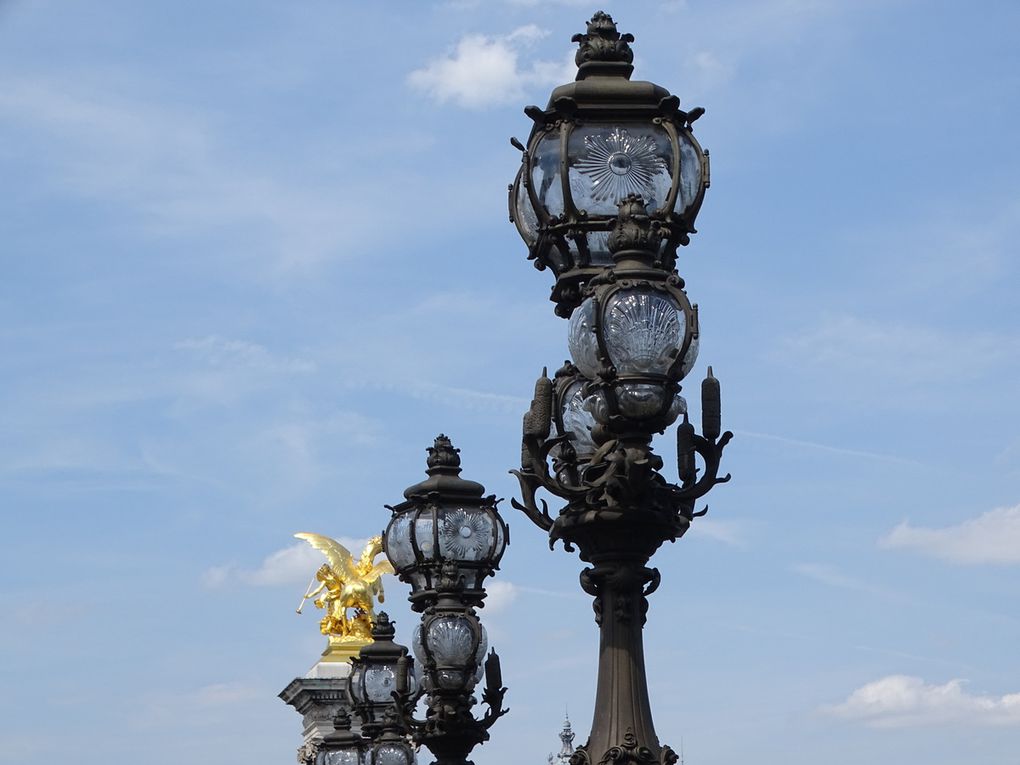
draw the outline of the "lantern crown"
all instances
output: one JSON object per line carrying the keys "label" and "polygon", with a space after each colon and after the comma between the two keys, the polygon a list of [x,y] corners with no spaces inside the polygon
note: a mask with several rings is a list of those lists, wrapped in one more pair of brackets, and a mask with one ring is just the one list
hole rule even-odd
{"label": "lantern crown", "polygon": [[632,34],[621,34],[611,16],[603,11],[598,11],[587,24],[586,33],[573,35],[572,42],[579,42],[579,48],[575,56],[575,61],[579,68],[577,79],[581,80],[592,75],[609,74],[628,78],[632,72],[633,52],[628,44],[635,40]]}
{"label": "lantern crown", "polygon": [[425,480],[407,488],[403,493],[406,499],[425,496],[434,493],[467,497],[481,497],[485,490],[483,484],[461,478],[459,449],[454,448],[450,439],[443,434],[436,436],[433,447],[427,447],[428,456],[426,473],[429,477]]}

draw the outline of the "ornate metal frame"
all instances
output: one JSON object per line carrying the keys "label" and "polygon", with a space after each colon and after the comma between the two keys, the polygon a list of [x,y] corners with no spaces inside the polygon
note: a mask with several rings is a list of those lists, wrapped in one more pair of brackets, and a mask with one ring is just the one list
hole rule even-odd
{"label": "ornate metal frame", "polygon": [[[610,231],[615,216],[590,214],[575,204],[569,180],[568,149],[571,133],[585,124],[608,123],[622,126],[663,128],[672,148],[671,189],[662,205],[650,213],[656,220],[668,225],[670,233],[659,253],[663,266],[669,271],[675,264],[677,247],[688,244],[707,188],[711,185],[709,155],[695,139],[691,126],[705,111],[699,107],[688,111],[680,109],[679,99],[658,85],[631,80],[633,54],[629,46],[634,37],[620,34],[610,16],[598,12],[589,23],[587,34],[574,36],[573,41],[581,43],[576,58],[579,68],[577,81],[554,89],[546,109],[531,105],[524,110],[534,123],[526,146],[514,137],[510,142],[522,152],[522,166],[509,189],[509,215],[529,247],[529,257],[539,270],[551,269],[557,278],[551,299],[557,303],[556,314],[566,317],[580,301],[580,288],[603,268],[590,262],[587,233]],[[533,182],[534,161],[541,142],[556,134],[559,144],[559,172],[564,212],[553,216],[542,202]],[[691,203],[679,212],[675,209],[682,182],[682,157],[697,157],[699,185]],[[526,200],[537,221],[537,231],[529,231],[522,206]],[[685,143],[691,148],[687,153],[681,149]]]}
{"label": "ornate metal frame", "polygon": [[[409,525],[410,544],[416,558],[414,563],[396,569],[397,576],[412,586],[410,601],[414,610],[421,611],[437,598],[440,579],[449,560],[443,553],[439,538],[439,512],[452,506],[469,507],[482,511],[493,522],[488,550],[496,552],[494,556],[486,556],[476,561],[457,560],[457,568],[474,572],[472,583],[463,585],[462,598],[474,605],[480,605],[486,596],[482,581],[497,570],[509,540],[509,530],[498,510],[499,500],[493,495],[484,496],[485,490],[481,484],[461,478],[459,450],[455,449],[445,435],[440,434],[429,449],[427,479],[408,488],[404,493],[406,501],[394,506],[385,506],[394,513],[383,536],[388,541],[394,525],[406,519]],[[418,535],[419,522],[422,518],[431,519],[431,554],[425,555]],[[393,561],[387,546],[387,556]]]}

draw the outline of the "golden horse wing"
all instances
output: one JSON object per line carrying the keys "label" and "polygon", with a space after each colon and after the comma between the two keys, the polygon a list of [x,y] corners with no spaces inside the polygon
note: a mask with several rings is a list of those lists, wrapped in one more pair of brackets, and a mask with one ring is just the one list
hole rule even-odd
{"label": "golden horse wing", "polygon": [[303,532],[294,534],[295,538],[301,539],[307,542],[316,549],[325,554],[330,565],[338,576],[345,580],[359,578],[354,565],[353,557],[349,550],[334,539],[318,534]]}

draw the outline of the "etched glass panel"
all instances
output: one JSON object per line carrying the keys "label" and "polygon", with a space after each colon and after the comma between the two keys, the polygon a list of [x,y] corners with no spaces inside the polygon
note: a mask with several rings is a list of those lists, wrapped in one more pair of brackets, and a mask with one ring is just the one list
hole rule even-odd
{"label": "etched glass panel", "polygon": [[363,667],[359,665],[354,667],[349,677],[349,690],[354,700],[359,703],[363,703],[365,701],[362,683],[362,679],[364,671]]}
{"label": "etched glass panel", "polygon": [[566,432],[573,436],[571,444],[579,459],[584,460],[592,455],[596,450],[591,431],[595,423],[592,413],[585,407],[585,397],[583,393],[583,383],[578,382],[571,385],[564,394],[562,418]]}
{"label": "etched glass panel", "polygon": [[609,231],[590,231],[587,235],[587,240],[589,251],[589,258],[591,265],[598,266],[605,266],[612,265],[613,261],[608,245]]}
{"label": "etched glass panel", "polygon": [[394,668],[389,666],[374,666],[365,669],[364,678],[364,686],[367,700],[373,703],[387,703],[392,700],[391,693],[396,689]]}
{"label": "etched glass panel", "polygon": [[573,362],[578,368],[582,375],[591,379],[596,377],[599,365],[598,360],[598,347],[595,332],[595,313],[596,307],[594,298],[588,298],[579,305],[573,312],[570,318],[568,330],[568,346]]}
{"label": "etched glass panel", "polygon": [[430,650],[437,664],[449,666],[459,666],[466,665],[471,661],[475,647],[473,631],[466,618],[458,617],[442,617],[432,621],[427,628],[426,639]]}
{"label": "etched glass panel", "polygon": [[475,671],[471,681],[472,686],[478,683],[482,678],[484,674],[484,663],[488,649],[488,641],[487,632],[483,624],[480,623],[481,633],[481,639],[475,654]]}
{"label": "etched glass panel", "polygon": [[535,243],[538,237],[539,221],[531,202],[530,197],[523,181],[519,180],[517,186],[517,190],[515,206],[515,219],[522,237],[529,246]]}
{"label": "etched glass panel", "polygon": [[411,765],[411,756],[408,745],[404,744],[384,744],[376,747],[372,757],[372,761],[373,765]]}
{"label": "etched glass panel", "polygon": [[564,213],[564,205],[560,169],[560,136],[558,131],[550,131],[539,141],[532,163],[532,181],[539,204],[545,207],[551,216],[558,216]]}
{"label": "etched glass panel", "polygon": [[428,515],[423,515],[418,517],[415,523],[415,541],[425,561],[435,560],[435,546],[433,532],[433,519]]}
{"label": "etched glass panel", "polygon": [[345,749],[345,750],[325,752],[323,762],[324,765],[360,765],[360,758],[357,749]]}
{"label": "etched glass panel", "polygon": [[663,410],[664,394],[661,384],[627,383],[616,387],[616,395],[621,414],[629,418],[642,419],[658,415]]}
{"label": "etched glass panel", "polygon": [[498,522],[494,522],[495,530],[495,545],[492,552],[493,559],[496,560],[502,555],[505,549],[506,540],[503,525]]}
{"label": "etched glass panel", "polygon": [[412,650],[415,657],[423,667],[427,664],[422,639],[422,625],[419,623],[414,630],[412,640]]}
{"label": "etched glass panel", "polygon": [[678,419],[682,415],[687,413],[687,403],[684,397],[678,394],[677,393],[667,413],[667,418],[670,424]]}
{"label": "etched glass panel", "polygon": [[472,508],[445,509],[440,518],[439,537],[440,548],[444,558],[461,561],[476,561],[488,556],[492,541],[492,519],[483,510]]}
{"label": "etched glass panel", "polygon": [[692,337],[691,342],[686,352],[680,368],[680,379],[686,377],[693,368],[697,360],[700,346],[700,334]]}
{"label": "etched glass panel", "polygon": [[617,291],[610,297],[605,314],[604,337],[608,354],[617,371],[622,374],[665,374],[672,364],[684,337],[686,318],[678,309],[674,300],[665,294],[635,289]]}
{"label": "etched glass panel", "polygon": [[454,670],[448,670],[445,669],[436,671],[436,677],[439,688],[448,690],[459,689],[465,685],[464,674],[462,671]]}
{"label": "etched glass panel", "polygon": [[679,190],[674,206],[674,210],[679,213],[683,213],[693,204],[701,190],[702,174],[701,157],[698,150],[686,135],[682,133],[678,134],[681,166]]}
{"label": "etched glass panel", "polygon": [[393,518],[386,532],[385,538],[386,556],[395,569],[399,570],[416,562],[410,539],[410,530],[412,513],[403,513]]}
{"label": "etched glass panel", "polygon": [[484,664],[485,655],[488,650],[488,640],[487,631],[483,624],[479,623],[481,636],[475,655],[475,664],[480,665]]}
{"label": "etched glass panel", "polygon": [[640,195],[650,210],[658,210],[666,203],[672,184],[672,146],[668,134],[660,127],[652,125],[586,125],[573,130],[568,141],[568,178],[575,207],[592,215],[617,215],[619,201],[631,194]]}

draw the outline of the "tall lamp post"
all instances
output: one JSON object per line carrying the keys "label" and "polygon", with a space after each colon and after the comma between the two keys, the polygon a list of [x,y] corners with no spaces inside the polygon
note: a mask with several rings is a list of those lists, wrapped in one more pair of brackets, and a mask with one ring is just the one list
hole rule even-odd
{"label": "tall lamp post", "polygon": [[[522,500],[512,502],[534,523],[590,565],[580,575],[581,588],[594,598],[595,617],[600,629],[600,653],[594,717],[590,737],[571,759],[576,765],[613,763],[670,764],[678,759],[672,748],[659,744],[650,711],[642,636],[650,594],[660,585],[659,571],[647,564],[662,543],[680,538],[697,515],[695,501],[730,476],[719,477],[719,461],[731,433],[721,433],[719,383],[710,370],[702,385],[702,434],[690,422],[680,385],[697,360],[700,336],[697,307],[690,303],[675,267],[678,247],[688,244],[709,180],[709,161],[690,129],[704,109],[682,110],[678,98],[654,83],[631,81],[633,36],[620,34],[610,15],[594,14],[584,34],[577,35],[577,81],[554,89],[546,108],[527,107],[533,126],[527,144],[511,139],[523,153],[521,169],[510,189],[510,213],[537,268],[553,272],[555,313],[569,320],[568,343],[571,359],[551,380],[543,373],[525,418],[520,481]],[[652,438],[679,420],[677,481],[662,475],[663,461],[652,451]],[[542,489],[566,502],[554,515],[537,493]]]}

